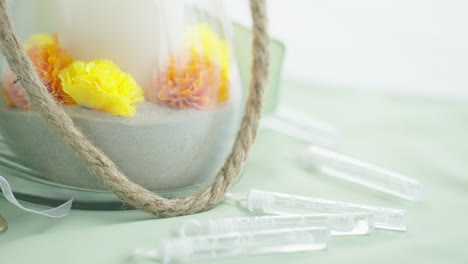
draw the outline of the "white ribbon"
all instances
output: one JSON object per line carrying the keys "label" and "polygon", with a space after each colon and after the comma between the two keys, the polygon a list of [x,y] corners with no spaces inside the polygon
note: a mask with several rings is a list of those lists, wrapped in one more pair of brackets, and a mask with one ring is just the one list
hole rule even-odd
{"label": "white ribbon", "polygon": [[17,200],[14,195],[8,182],[4,177],[0,176],[0,187],[6,199],[13,204],[19,208],[27,212],[44,216],[54,218],[59,218],[64,217],[68,215],[71,209],[73,199],[72,199],[58,207],[42,211],[38,211],[26,208],[21,205]]}

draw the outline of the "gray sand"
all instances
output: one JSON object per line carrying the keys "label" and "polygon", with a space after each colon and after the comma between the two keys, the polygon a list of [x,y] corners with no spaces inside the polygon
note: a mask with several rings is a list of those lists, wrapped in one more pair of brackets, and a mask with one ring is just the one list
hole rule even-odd
{"label": "gray sand", "polygon": [[[195,185],[211,180],[222,165],[231,148],[238,125],[238,113],[235,100],[231,100],[214,111],[184,110],[174,110],[151,103],[138,104],[136,117],[130,118],[120,117],[76,106],[65,106],[67,113],[72,117],[76,124],[94,144],[106,153],[130,179],[153,191],[171,190]],[[34,170],[46,180],[71,186],[99,190],[105,188],[87,170],[83,162],[75,157],[74,153],[63,144],[57,136],[36,113],[8,108],[0,98],[0,132],[7,140],[21,164]]]}

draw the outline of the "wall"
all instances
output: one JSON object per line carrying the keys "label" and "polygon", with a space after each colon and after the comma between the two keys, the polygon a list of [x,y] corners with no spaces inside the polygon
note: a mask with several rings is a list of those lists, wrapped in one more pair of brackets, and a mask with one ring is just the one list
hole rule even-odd
{"label": "wall", "polygon": [[[288,48],[288,53],[284,71],[285,78],[320,81],[372,89],[384,89],[429,95],[456,97],[468,97],[468,15],[468,1],[456,0],[330,0],[323,1],[312,0],[269,0],[272,34],[285,42]],[[248,8],[248,1],[225,0],[231,15],[235,20],[247,24],[251,23]]]}

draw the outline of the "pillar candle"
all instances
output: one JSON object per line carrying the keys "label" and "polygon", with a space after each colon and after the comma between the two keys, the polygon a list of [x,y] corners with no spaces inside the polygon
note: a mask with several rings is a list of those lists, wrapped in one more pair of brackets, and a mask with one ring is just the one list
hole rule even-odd
{"label": "pillar candle", "polygon": [[165,61],[170,53],[182,44],[184,25],[184,0],[61,0],[59,8],[59,35],[61,46],[76,60],[82,60],[86,61],[98,59],[107,59],[113,61],[124,71],[130,74],[135,78],[139,85],[146,89],[149,85],[158,65]]}

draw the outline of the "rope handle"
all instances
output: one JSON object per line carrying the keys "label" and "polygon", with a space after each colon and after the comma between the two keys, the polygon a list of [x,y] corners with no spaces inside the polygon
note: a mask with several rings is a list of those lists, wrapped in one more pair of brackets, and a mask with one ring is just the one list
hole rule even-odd
{"label": "rope handle", "polygon": [[250,0],[250,5],[253,21],[253,53],[252,76],[244,115],[232,151],[226,159],[224,165],[217,174],[213,182],[196,195],[181,199],[166,199],[129,180],[105,154],[91,143],[74,124],[72,120],[49,93],[36,72],[32,63],[24,52],[13,27],[6,0],[0,0],[0,47],[11,69],[15,73],[25,90],[28,99],[34,111],[38,112],[44,119],[59,135],[62,139],[86,164],[89,171],[93,174],[122,201],[140,210],[162,217],[172,217],[193,214],[205,211],[216,205],[239,176],[242,171],[249,152],[255,140],[261,115],[265,88],[267,84],[269,63],[269,40],[267,28],[266,0]]}

